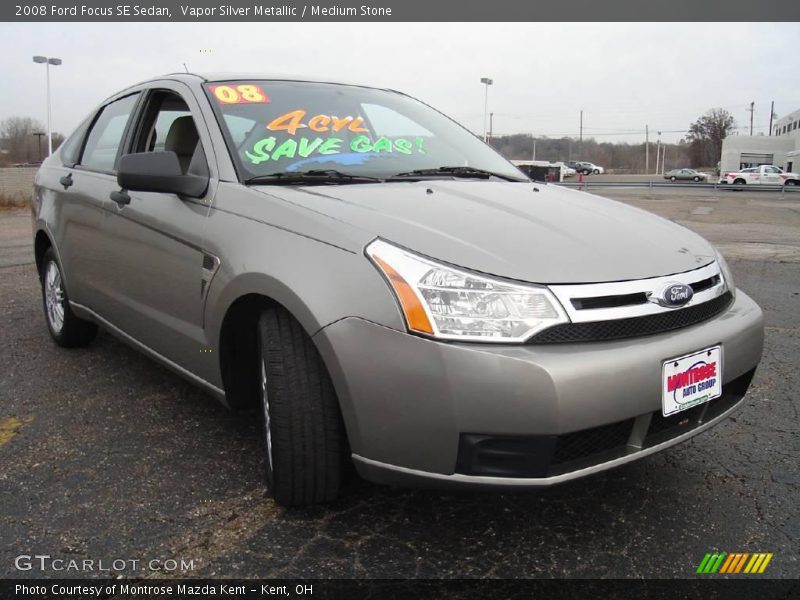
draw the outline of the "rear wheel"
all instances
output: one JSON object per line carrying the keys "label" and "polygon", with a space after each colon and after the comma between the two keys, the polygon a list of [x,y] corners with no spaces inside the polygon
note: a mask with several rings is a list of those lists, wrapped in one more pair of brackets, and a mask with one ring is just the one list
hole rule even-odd
{"label": "rear wheel", "polygon": [[670,179],[670,181],[675,182],[677,178],[675,177],[677,176],[671,176]]}
{"label": "rear wheel", "polygon": [[798,180],[787,180],[785,183],[786,186],[795,186],[800,185],[800,182],[796,181]]}
{"label": "rear wheel", "polygon": [[76,347],[88,345],[95,337],[97,333],[97,324],[76,317],[70,308],[61,268],[58,262],[54,251],[51,246],[45,253],[42,259],[41,276],[41,283],[44,311],[48,329],[54,341],[62,347]]}
{"label": "rear wheel", "polygon": [[259,363],[261,410],[266,455],[265,463],[267,485],[278,504],[288,507],[308,505],[334,500],[338,495],[341,481],[345,444],[345,436],[337,399],[329,376],[315,345],[297,321],[282,307],[273,307],[264,311],[259,320]]}
{"label": "rear wheel", "polygon": [[739,178],[735,180],[734,180],[733,184],[736,185],[745,185],[746,183],[747,182],[743,179]]}

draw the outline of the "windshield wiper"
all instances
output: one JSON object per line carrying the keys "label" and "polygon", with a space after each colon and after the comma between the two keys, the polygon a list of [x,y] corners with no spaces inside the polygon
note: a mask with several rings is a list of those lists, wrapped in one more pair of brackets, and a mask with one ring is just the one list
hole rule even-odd
{"label": "windshield wiper", "polygon": [[387,180],[399,179],[432,177],[448,177],[446,176],[469,178],[480,178],[487,179],[494,177],[502,179],[506,181],[523,182],[526,180],[495,172],[474,167],[466,166],[442,166],[437,168],[418,169],[393,175]]}
{"label": "windshield wiper", "polygon": [[294,172],[279,172],[255,176],[243,181],[245,185],[264,183],[275,185],[310,184],[341,184],[385,182],[382,178],[351,174],[341,172],[337,170],[329,169],[331,170],[314,170]]}

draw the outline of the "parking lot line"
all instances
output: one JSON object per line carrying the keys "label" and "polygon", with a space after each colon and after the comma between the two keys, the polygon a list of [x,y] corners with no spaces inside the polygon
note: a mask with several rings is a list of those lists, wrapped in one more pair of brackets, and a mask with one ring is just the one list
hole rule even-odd
{"label": "parking lot line", "polygon": [[1,447],[10,441],[14,436],[18,434],[22,426],[32,420],[31,418],[24,419],[20,419],[16,417],[9,417],[4,419],[0,420],[0,447]]}

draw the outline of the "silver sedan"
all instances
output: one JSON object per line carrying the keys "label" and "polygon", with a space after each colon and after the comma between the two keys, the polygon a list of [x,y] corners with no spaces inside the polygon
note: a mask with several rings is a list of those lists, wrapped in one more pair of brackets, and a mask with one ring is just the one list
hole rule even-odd
{"label": "silver sedan", "polygon": [[[68,348],[89,344],[101,326],[234,408],[253,408],[263,436],[262,455],[266,485],[281,505],[294,506],[334,500],[351,460],[363,477],[378,483],[502,489],[547,486],[622,465],[675,445],[715,425],[739,409],[762,354],[763,314],[751,297],[737,289],[723,257],[711,244],[690,230],[641,210],[576,190],[533,182],[474,134],[420,101],[391,90],[307,78],[179,73],[131,86],[102,102],[37,172],[34,192],[33,231],[46,325],[55,344]],[[247,447],[233,438],[231,452]]]}
{"label": "silver sedan", "polygon": [[664,178],[672,181],[676,181],[680,180],[697,182],[706,181],[708,177],[707,173],[700,172],[693,169],[685,168],[680,169],[674,169],[664,174]]}

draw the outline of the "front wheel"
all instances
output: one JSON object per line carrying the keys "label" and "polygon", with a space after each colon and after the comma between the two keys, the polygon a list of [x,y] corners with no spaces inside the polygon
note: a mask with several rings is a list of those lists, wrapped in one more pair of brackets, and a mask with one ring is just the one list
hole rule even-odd
{"label": "front wheel", "polygon": [[675,182],[677,178],[675,176],[671,176],[670,179],[670,181]]}
{"label": "front wheel", "polygon": [[345,435],[337,399],[329,375],[313,342],[297,321],[282,307],[273,307],[265,310],[259,319],[258,336],[261,413],[266,454],[265,458],[266,482],[277,503],[287,507],[310,505],[334,500],[339,492],[344,462]]}
{"label": "front wheel", "polygon": [[696,176],[694,176],[693,179],[695,182],[699,182],[701,179],[700,177]]}
{"label": "front wheel", "polygon": [[593,172],[593,174],[598,175],[600,174],[600,171],[597,169],[596,168]]}
{"label": "front wheel", "polygon": [[59,264],[54,251],[51,246],[45,253],[42,260],[41,273],[41,284],[44,312],[49,332],[54,341],[62,347],[78,347],[87,345],[94,339],[97,333],[97,324],[76,317],[70,307],[61,268]]}

